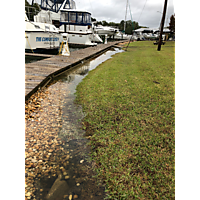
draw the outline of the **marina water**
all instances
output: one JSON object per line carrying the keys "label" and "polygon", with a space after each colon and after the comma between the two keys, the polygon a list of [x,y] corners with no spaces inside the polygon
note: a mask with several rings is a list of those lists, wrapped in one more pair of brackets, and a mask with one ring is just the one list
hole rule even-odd
{"label": "marina water", "polygon": [[26,197],[29,199],[48,199],[52,200],[69,199],[104,199],[105,195],[103,184],[94,177],[95,175],[93,168],[95,164],[90,157],[90,148],[87,144],[89,140],[84,136],[85,132],[82,128],[81,120],[84,118],[84,114],[80,105],[74,104],[76,87],[90,71],[94,69],[100,64],[110,58],[115,54],[123,51],[116,48],[106,52],[92,60],[84,63],[64,73],[50,84],[44,91],[42,96],[39,97],[28,102],[26,106],[29,107],[31,103],[39,101],[38,105],[39,109],[38,111],[32,111],[30,116],[26,120],[26,166],[29,166],[33,163],[35,165],[28,168],[26,167]]}

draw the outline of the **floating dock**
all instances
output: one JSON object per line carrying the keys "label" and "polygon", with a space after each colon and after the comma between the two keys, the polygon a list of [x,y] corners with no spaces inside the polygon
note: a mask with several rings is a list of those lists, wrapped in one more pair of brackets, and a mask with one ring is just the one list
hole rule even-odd
{"label": "floating dock", "polygon": [[116,47],[120,48],[121,47],[116,44],[128,42],[125,40],[121,41],[109,42],[106,44],[102,44],[92,47],[90,47],[72,52],[70,56],[52,55],[33,54],[29,53],[24,55],[38,56],[42,57],[46,57],[46,59],[41,60],[31,63],[25,64],[25,100],[26,100],[34,93],[39,89],[45,86],[55,77],[67,70],[95,56],[97,56],[108,50],[112,47]]}

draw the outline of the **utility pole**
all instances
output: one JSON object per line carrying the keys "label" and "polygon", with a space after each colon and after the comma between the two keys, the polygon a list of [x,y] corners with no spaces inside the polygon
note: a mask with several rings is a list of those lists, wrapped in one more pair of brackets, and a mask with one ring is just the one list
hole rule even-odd
{"label": "utility pole", "polygon": [[165,18],[167,7],[167,1],[169,0],[165,0],[164,6],[162,19],[161,21],[161,25],[160,28],[161,26],[160,32],[160,36],[159,38],[158,49],[156,50],[160,51],[161,50],[162,38],[163,30],[164,26]]}

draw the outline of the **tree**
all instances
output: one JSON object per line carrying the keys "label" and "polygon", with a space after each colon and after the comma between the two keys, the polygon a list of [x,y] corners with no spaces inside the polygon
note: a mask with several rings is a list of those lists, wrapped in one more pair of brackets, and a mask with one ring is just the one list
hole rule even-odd
{"label": "tree", "polygon": [[108,26],[108,22],[106,21],[102,21],[102,25],[104,26]]}
{"label": "tree", "polygon": [[36,15],[40,10],[40,5],[39,7],[38,3],[34,3],[34,0],[32,0],[32,4],[31,6],[27,0],[25,0],[25,10],[28,17],[30,21],[33,21],[34,17],[34,15]]}
{"label": "tree", "polygon": [[91,20],[92,22],[96,21],[96,18],[92,18],[91,16]]}
{"label": "tree", "polygon": [[[139,28],[139,26],[138,22],[133,21],[133,23],[131,20],[127,20],[129,21],[126,21],[126,25],[125,32],[127,34],[132,34],[133,32],[133,30],[135,30]],[[122,20],[119,25],[119,30],[124,31],[123,28],[124,30],[124,25],[125,21],[123,20]]]}
{"label": "tree", "polygon": [[25,6],[30,6],[29,2],[26,0],[25,1]]}
{"label": "tree", "polygon": [[174,33],[175,31],[175,14],[171,16],[170,19],[169,27],[170,31]]}
{"label": "tree", "polygon": [[102,23],[103,22],[99,21],[98,20],[97,25],[102,25]]}
{"label": "tree", "polygon": [[119,30],[123,31],[124,27],[124,20],[122,20],[119,25]]}

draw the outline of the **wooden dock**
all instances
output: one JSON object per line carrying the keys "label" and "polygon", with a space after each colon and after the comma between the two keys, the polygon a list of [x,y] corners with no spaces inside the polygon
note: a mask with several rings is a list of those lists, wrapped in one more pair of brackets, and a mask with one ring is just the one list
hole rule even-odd
{"label": "wooden dock", "polygon": [[[72,52],[70,56],[50,55],[41,55],[48,58],[42,60],[27,64],[25,64],[25,100],[26,100],[34,93],[40,88],[44,87],[46,85],[56,76],[62,73],[68,69],[73,67],[88,59],[98,55],[106,51],[112,47],[112,46],[116,46],[117,44],[126,42],[128,42],[124,40],[122,41],[109,42],[106,44],[101,44],[94,47],[90,47]],[[40,54],[25,54],[27,55],[31,55],[40,56]]]}

